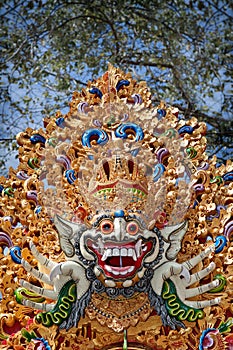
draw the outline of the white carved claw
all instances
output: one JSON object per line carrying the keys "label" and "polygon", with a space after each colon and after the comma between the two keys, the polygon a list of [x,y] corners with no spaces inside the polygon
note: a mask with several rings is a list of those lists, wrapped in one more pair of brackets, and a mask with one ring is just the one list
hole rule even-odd
{"label": "white carved claw", "polygon": [[178,296],[182,302],[186,305],[190,307],[199,309],[217,304],[219,304],[221,300],[220,298],[214,298],[210,300],[197,301],[193,301],[187,300],[189,298],[199,296],[209,291],[214,288],[219,284],[218,280],[213,281],[207,284],[192,288],[187,288],[194,284],[210,274],[215,268],[215,263],[211,262],[207,267],[195,273],[190,273],[191,270],[206,257],[210,254],[215,251],[215,246],[213,245],[206,249],[198,255],[192,258],[181,264],[179,264],[176,262],[166,262],[154,270],[154,275],[151,281],[151,285],[153,289],[157,294],[161,295],[163,283],[166,279],[170,279],[175,285],[176,291]]}
{"label": "white carved claw", "polygon": [[[39,253],[34,244],[30,241],[30,248],[33,255],[40,265],[47,267],[48,273],[41,272],[41,271],[33,267],[26,261],[22,258],[22,264],[27,272],[37,279],[44,283],[53,287],[53,289],[48,289],[41,287],[36,286],[24,280],[20,280],[20,284],[21,286],[46,298],[51,299],[57,301],[61,289],[71,278],[76,283],[77,293],[77,298],[80,298],[86,293],[90,286],[90,282],[86,278],[85,268],[77,262],[72,261],[68,261],[60,263],[56,263]],[[53,309],[56,303],[42,303],[34,302],[30,300],[23,300],[22,303],[26,306],[45,311],[49,311]]]}

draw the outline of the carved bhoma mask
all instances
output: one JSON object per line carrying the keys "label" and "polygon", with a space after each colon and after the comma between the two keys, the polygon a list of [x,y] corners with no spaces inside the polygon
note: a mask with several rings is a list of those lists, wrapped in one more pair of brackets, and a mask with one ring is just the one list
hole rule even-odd
{"label": "carved bhoma mask", "polygon": [[[112,66],[104,76],[102,83],[75,97],[77,100],[66,118],[57,117],[56,123],[59,127],[51,126],[52,132],[45,146],[43,157],[43,169],[41,173],[41,196],[43,204],[54,223],[58,232],[60,247],[64,254],[66,261],[55,261],[38,252],[34,244],[30,242],[30,249],[40,266],[46,268],[47,272],[40,272],[22,258],[22,264],[27,271],[41,282],[44,287],[38,287],[25,280],[20,281],[21,286],[50,300],[46,303],[23,298],[22,304],[41,310],[36,317],[37,321],[46,326],[57,325],[61,328],[69,329],[77,326],[80,319],[85,314],[92,318],[99,314],[104,324],[118,332],[130,326],[130,316],[138,317],[137,322],[141,320],[140,315],[144,312],[144,321],[154,309],[160,316],[163,324],[173,329],[185,327],[184,320],[193,321],[204,316],[202,308],[220,303],[220,297],[215,297],[200,299],[201,294],[214,290],[220,284],[218,279],[203,284],[201,280],[210,275],[216,265],[211,261],[207,267],[201,267],[205,258],[210,256],[216,249],[216,244],[209,245],[203,250],[181,262],[178,257],[182,244],[182,240],[189,230],[187,213],[195,204],[196,171],[190,153],[186,151],[187,142],[180,136],[192,133],[191,127],[179,126],[177,119],[178,110],[162,104],[154,109],[150,105],[148,88],[134,82],[131,87],[131,92],[125,88],[131,84],[129,80],[121,78]],[[97,298],[108,298],[114,304],[114,300],[129,301],[137,296],[145,301],[136,311],[129,308],[123,316],[119,317],[112,311],[98,309]],[[175,312],[169,300],[172,295],[180,312]],[[193,268],[199,269],[193,273]]]}

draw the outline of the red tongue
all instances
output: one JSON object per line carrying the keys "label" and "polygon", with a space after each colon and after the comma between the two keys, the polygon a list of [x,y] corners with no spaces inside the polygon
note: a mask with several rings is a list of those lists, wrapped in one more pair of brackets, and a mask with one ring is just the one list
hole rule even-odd
{"label": "red tongue", "polygon": [[123,257],[117,256],[115,257],[109,257],[107,258],[105,263],[110,266],[117,267],[134,266],[135,264],[133,258],[129,257]]}

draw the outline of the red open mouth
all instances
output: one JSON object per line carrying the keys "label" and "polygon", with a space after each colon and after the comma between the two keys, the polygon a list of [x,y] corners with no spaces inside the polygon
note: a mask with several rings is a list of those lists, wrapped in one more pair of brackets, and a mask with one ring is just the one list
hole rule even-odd
{"label": "red open mouth", "polygon": [[116,279],[125,279],[134,275],[142,266],[142,261],[146,254],[151,251],[153,244],[151,241],[142,241],[141,238],[134,242],[122,243],[111,242],[107,242],[103,243],[102,241],[98,240],[98,242],[91,240],[93,239],[87,238],[87,244],[88,248],[94,252],[98,259],[98,264],[103,270],[106,276]]}

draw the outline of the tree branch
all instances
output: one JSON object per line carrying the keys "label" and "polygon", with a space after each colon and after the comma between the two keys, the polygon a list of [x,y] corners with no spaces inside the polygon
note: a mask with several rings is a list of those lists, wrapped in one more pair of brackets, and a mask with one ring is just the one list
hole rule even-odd
{"label": "tree branch", "polygon": [[122,64],[126,64],[125,63],[137,66],[141,66],[156,67],[171,68],[175,67],[172,65],[174,64],[164,63],[160,61],[156,62],[142,61],[135,61],[131,59],[124,58],[121,62]]}

